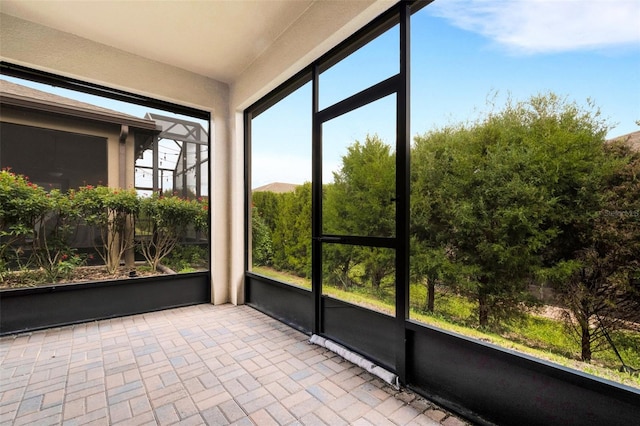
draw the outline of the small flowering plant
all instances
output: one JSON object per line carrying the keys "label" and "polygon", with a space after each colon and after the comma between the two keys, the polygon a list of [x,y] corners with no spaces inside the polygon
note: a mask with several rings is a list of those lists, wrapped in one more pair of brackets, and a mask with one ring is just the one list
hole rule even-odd
{"label": "small flowering plant", "polygon": [[43,189],[29,181],[28,177],[16,174],[8,168],[0,171],[0,232],[2,232],[2,236],[23,236],[33,232],[34,224],[35,220],[41,216],[49,207],[49,198],[47,193]]}
{"label": "small flowering plant", "polygon": [[196,230],[201,232],[208,237],[209,233],[209,202],[207,198],[201,197],[196,201],[197,207],[197,213],[195,218],[194,223]]}
{"label": "small flowering plant", "polygon": [[20,242],[36,241],[40,220],[49,209],[50,205],[49,195],[43,189],[29,181],[28,177],[13,173],[10,168],[0,170],[0,279],[7,268],[7,257],[9,249]]}
{"label": "small flowering plant", "polygon": [[0,170],[0,282],[9,271],[8,265],[17,265],[19,272],[12,275],[12,280],[24,273],[29,273],[29,281],[24,284],[51,282],[70,279],[75,269],[86,264],[87,258],[78,254],[72,245],[80,226],[93,233],[93,240],[97,245],[97,252],[104,262],[108,273],[115,275],[125,252],[133,253],[134,243],[134,230],[138,232],[139,248],[151,266],[156,269],[158,265],[189,232],[195,230],[207,235],[209,224],[208,200],[204,198],[197,199],[183,199],[175,195],[142,198],[133,190],[126,190],[101,186],[86,185],[74,190],[64,192],[54,189],[49,192],[30,181],[28,177],[17,174],[8,169]]}
{"label": "small flowering plant", "polygon": [[80,255],[75,253],[75,250],[69,250],[69,253],[62,253],[59,257],[56,262],[52,264],[50,269],[47,272],[47,277],[52,283],[63,279],[69,279],[76,268],[85,265],[86,263],[85,259]]}

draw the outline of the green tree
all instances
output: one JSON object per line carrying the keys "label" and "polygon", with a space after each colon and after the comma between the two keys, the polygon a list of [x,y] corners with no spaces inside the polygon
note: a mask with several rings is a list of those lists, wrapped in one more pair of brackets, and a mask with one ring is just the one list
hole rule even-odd
{"label": "green tree", "polygon": [[623,142],[615,142],[604,147],[610,161],[605,163],[606,170],[612,165],[616,168],[602,180],[602,188],[599,192],[602,196],[601,210],[595,215],[591,215],[573,250],[571,260],[562,262],[566,275],[556,285],[568,310],[565,318],[579,340],[582,361],[590,361],[593,352],[607,345],[606,333],[624,326],[629,322],[640,322],[640,225],[640,154]]}
{"label": "green tree", "polygon": [[281,213],[283,194],[271,192],[271,191],[252,192],[252,206],[258,210],[266,227],[271,231],[275,230],[277,220]]}
{"label": "green tree", "polygon": [[[283,194],[276,193],[269,191],[252,192],[251,216],[252,228],[252,262],[254,266],[270,265],[274,265],[274,252],[273,233],[276,232],[276,225],[282,212]],[[276,261],[276,267],[282,270],[291,270],[283,261]]]}
{"label": "green tree", "polygon": [[412,215],[416,216],[413,226],[425,235],[421,240],[430,250],[445,250],[448,259],[461,266],[468,278],[462,282],[478,301],[478,319],[481,326],[487,326],[491,320],[509,318],[521,312],[522,305],[534,302],[526,288],[535,274],[552,266],[562,248],[553,246],[556,252],[553,256],[543,256],[551,245],[572,245],[570,234],[586,223],[585,217],[599,209],[597,187],[601,174],[602,143],[606,128],[599,119],[599,113],[584,110],[553,94],[532,96],[527,102],[509,103],[503,109],[469,124],[449,127],[431,132],[415,139],[414,156],[427,159],[426,175],[413,177],[415,200]]}
{"label": "green tree", "polygon": [[[342,168],[334,174],[334,183],[324,187],[323,216],[323,234],[387,237],[395,235],[395,154],[391,151],[391,147],[383,142],[377,135],[368,135],[363,142],[357,141],[347,148],[347,154],[342,157]],[[353,265],[358,264],[364,268],[363,280],[369,282],[374,289],[378,289],[385,278],[394,272],[394,254],[389,250],[374,250],[366,248],[344,248],[327,251],[332,255],[325,257],[325,263],[328,267],[329,276],[337,274],[343,277],[335,277],[336,281],[350,282],[349,271]]]}
{"label": "green tree", "polygon": [[348,290],[352,287],[362,283],[356,281],[351,273],[352,269],[357,263],[355,253],[353,246],[336,244],[328,244],[323,247],[322,259],[323,257],[323,282],[338,287]]}
{"label": "green tree", "polygon": [[271,231],[266,224],[262,214],[256,207],[253,207],[251,212],[252,226],[252,238],[251,242],[252,254],[252,264],[255,266],[270,265],[272,262],[273,252]]}
{"label": "green tree", "polygon": [[[467,276],[459,264],[453,262],[454,251],[448,241],[448,203],[449,196],[443,182],[450,170],[453,158],[449,144],[458,128],[446,128],[439,131],[431,132],[417,139],[411,154],[411,221],[410,225],[411,241],[411,278],[413,282],[420,283],[427,288],[426,299],[422,304],[425,311],[433,312],[435,308],[435,299],[436,285],[440,284],[449,285],[454,287],[464,283]],[[420,305],[418,300],[413,304]]]}
{"label": "green tree", "polygon": [[295,188],[294,192],[280,194],[279,213],[276,219],[272,235],[274,252],[274,266],[280,269],[287,270],[299,276],[306,277],[311,277],[311,183],[307,182]]}

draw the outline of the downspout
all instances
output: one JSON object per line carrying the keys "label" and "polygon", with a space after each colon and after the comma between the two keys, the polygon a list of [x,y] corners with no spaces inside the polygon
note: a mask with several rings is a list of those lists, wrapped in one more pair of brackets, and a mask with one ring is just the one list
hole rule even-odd
{"label": "downspout", "polygon": [[129,135],[129,126],[123,124],[121,127],[119,139],[119,187],[122,189],[126,189],[126,171],[127,167],[126,162],[126,142]]}
{"label": "downspout", "polygon": [[[119,138],[119,183],[118,185],[120,189],[127,189],[127,183],[126,176],[127,172],[126,151],[126,144],[129,134],[129,126],[122,123]],[[133,247],[133,218],[128,218],[125,233],[119,238],[126,238],[127,240],[131,239],[131,241],[127,241],[128,247],[124,254],[125,266],[129,269],[134,268],[135,262],[135,253]]]}

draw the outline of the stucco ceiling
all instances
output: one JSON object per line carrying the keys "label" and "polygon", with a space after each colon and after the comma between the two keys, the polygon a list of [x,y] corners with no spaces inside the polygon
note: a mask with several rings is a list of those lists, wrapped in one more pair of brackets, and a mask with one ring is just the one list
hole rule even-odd
{"label": "stucco ceiling", "polygon": [[236,0],[166,1],[144,0],[112,1],[89,0],[81,1],[58,0],[44,1],[18,0],[0,0],[0,12],[30,21],[103,44],[156,61],[168,64],[230,84],[293,24],[303,16],[312,6],[333,7],[339,9],[339,1],[301,0]]}

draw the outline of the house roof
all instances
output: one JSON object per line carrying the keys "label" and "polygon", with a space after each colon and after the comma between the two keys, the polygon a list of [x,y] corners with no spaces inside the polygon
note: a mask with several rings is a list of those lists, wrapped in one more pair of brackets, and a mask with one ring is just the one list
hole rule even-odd
{"label": "house roof", "polygon": [[157,127],[155,121],[136,117],[128,114],[53,94],[15,83],[0,79],[0,104],[32,109],[98,121],[126,125],[136,128],[156,131]]}
{"label": "house roof", "polygon": [[623,141],[627,143],[631,146],[634,151],[640,152],[640,131],[636,131],[620,136],[610,139],[610,141]]}
{"label": "house roof", "polygon": [[293,192],[299,185],[295,184],[278,182],[274,182],[259,187],[254,189],[253,188],[253,192],[269,192],[280,193]]}

